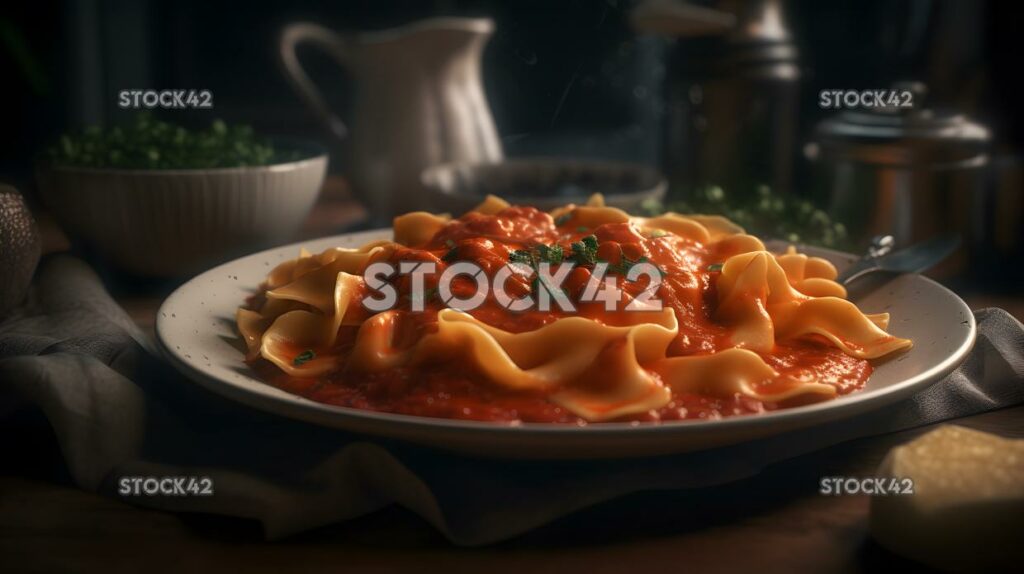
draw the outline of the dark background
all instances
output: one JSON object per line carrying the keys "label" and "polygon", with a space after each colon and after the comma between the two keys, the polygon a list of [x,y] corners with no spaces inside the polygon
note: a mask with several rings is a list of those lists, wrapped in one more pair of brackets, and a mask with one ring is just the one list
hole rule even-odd
{"label": "dark background", "polygon": [[[116,93],[125,88],[193,88],[213,91],[214,111],[160,111],[163,118],[190,125],[206,125],[215,117],[248,123],[264,133],[308,137],[341,148],[294,94],[277,65],[277,37],[285,23],[309,19],[342,31],[376,30],[436,15],[488,16],[497,24],[484,56],[483,73],[487,95],[508,155],[564,155],[623,159],[657,165],[670,173],[677,160],[668,149],[672,127],[669,116],[682,61],[699,52],[699,42],[638,34],[629,27],[632,0],[573,0],[549,1],[443,0],[412,2],[382,0],[246,2],[99,0],[33,0],[0,8],[0,126],[0,177],[20,187],[32,198],[32,160],[63,130],[122,121],[129,112],[117,108]],[[785,191],[801,194],[812,184],[801,150],[818,121],[835,112],[818,107],[818,92],[826,88],[863,89],[888,87],[893,81],[915,78],[929,85],[928,105],[959,111],[993,130],[992,166],[1006,166],[1019,177],[1024,134],[1020,69],[1022,5],[1018,2],[834,0],[830,1],[794,0],[783,3],[787,23],[799,52],[798,111],[794,123],[793,178]],[[354,88],[346,72],[326,56],[311,50],[302,53],[304,63],[344,118]],[[346,173],[342,154],[333,153],[332,172]]]}
{"label": "dark background", "polygon": [[[116,107],[116,91],[132,87],[212,89],[215,116],[253,124],[259,130],[328,139],[316,120],[307,112],[277,68],[276,39],[284,23],[310,19],[340,30],[376,30],[435,15],[491,16],[497,25],[485,55],[484,76],[491,107],[510,154],[543,152],[620,157],[655,163],[659,161],[666,63],[672,40],[634,34],[628,27],[629,0],[552,0],[504,2],[479,0],[401,2],[393,0],[246,2],[111,0],[36,0],[6,5],[0,12],[0,59],[4,136],[0,142],[0,169],[5,177],[24,178],[30,157],[64,129],[117,121],[127,112]],[[800,49],[801,128],[805,131],[828,112],[816,107],[817,92],[824,88],[879,88],[911,76],[930,86],[929,100],[955,107],[993,128],[1000,145],[1018,147],[1024,134],[1020,101],[1024,93],[1019,64],[1022,6],[1015,2],[833,0],[828,2],[801,0],[785,3],[787,20]],[[342,111],[351,88],[345,73],[326,56],[310,51],[303,59]],[[163,114],[180,122],[209,122],[210,112],[174,111]]]}

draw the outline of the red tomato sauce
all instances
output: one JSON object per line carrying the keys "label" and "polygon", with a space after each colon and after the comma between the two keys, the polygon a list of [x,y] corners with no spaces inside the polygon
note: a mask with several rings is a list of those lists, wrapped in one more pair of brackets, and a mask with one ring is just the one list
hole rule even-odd
{"label": "red tomato sauce", "polygon": [[[703,355],[728,348],[729,327],[712,321],[717,297],[714,286],[719,272],[708,266],[720,262],[703,245],[672,235],[645,237],[629,223],[604,224],[593,229],[578,227],[571,221],[560,226],[548,214],[530,207],[510,207],[494,215],[471,213],[449,223],[425,245],[394,250],[388,261],[431,261],[437,265],[437,274],[426,277],[425,312],[403,311],[408,327],[405,338],[409,345],[436,328],[436,314],[444,305],[431,293],[445,267],[459,260],[479,264],[489,276],[508,263],[511,251],[538,245],[559,245],[569,254],[573,243],[590,234],[597,238],[599,258],[614,264],[619,256],[634,260],[645,257],[666,273],[656,296],[675,312],[680,331],[668,348],[668,356]],[[290,377],[262,358],[253,364],[266,380],[284,390],[323,403],[345,407],[431,417],[502,422],[586,423],[582,419],[548,400],[542,393],[508,391],[491,384],[462,364],[436,364],[354,375],[340,372],[316,379]],[[778,345],[771,354],[761,355],[780,377],[762,382],[765,388],[802,378],[833,386],[840,395],[861,389],[872,372],[870,364],[815,339]],[[739,394],[725,398],[676,393],[663,408],[619,419],[625,421],[658,421],[717,418],[760,413],[816,399],[807,397],[783,404],[763,402]],[[469,313],[483,322],[510,332],[527,332],[573,314],[614,325],[626,323],[625,311],[606,312],[601,302],[577,303],[577,313],[566,313],[560,310],[513,312],[502,307],[493,298]],[[564,285],[574,302],[591,274],[583,265],[573,270]],[[511,296],[518,297],[531,291],[530,279],[514,274],[504,287]],[[353,343],[356,327],[343,327],[332,353],[344,357]],[[411,283],[407,275],[394,277],[401,307],[408,309],[411,302]],[[635,297],[647,287],[648,281],[627,282],[619,278],[624,300]],[[453,292],[461,298],[472,294],[476,287],[468,279],[453,284]]]}

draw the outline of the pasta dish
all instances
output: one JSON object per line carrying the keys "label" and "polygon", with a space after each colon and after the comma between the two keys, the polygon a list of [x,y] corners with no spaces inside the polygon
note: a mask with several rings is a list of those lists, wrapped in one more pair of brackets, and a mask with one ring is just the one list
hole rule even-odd
{"label": "pasta dish", "polygon": [[750,414],[832,399],[861,389],[872,372],[872,361],[911,347],[911,341],[886,334],[889,314],[864,314],[848,299],[831,262],[789,250],[778,255],[767,251],[762,241],[722,217],[672,214],[640,218],[608,206],[596,195],[585,205],[567,205],[548,213],[493,197],[460,218],[416,212],[395,218],[393,241],[374,241],[355,249],[333,248],[314,255],[305,251],[272,269],[259,289],[237,312],[237,327],[247,347],[247,360],[267,383],[318,402],[346,407],[433,417],[509,422],[586,423],[707,419]]}

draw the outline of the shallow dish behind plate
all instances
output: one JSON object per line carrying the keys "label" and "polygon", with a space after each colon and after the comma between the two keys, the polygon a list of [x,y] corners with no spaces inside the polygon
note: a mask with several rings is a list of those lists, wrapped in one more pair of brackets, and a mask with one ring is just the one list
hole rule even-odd
{"label": "shallow dish behind plate", "polygon": [[474,208],[489,195],[499,196],[517,205],[530,205],[546,212],[570,202],[582,204],[594,193],[602,194],[607,205],[633,213],[639,213],[644,202],[663,199],[667,186],[665,179],[655,169],[638,164],[580,159],[522,158],[493,163],[468,164],[464,163],[442,164],[428,168],[422,173],[421,180],[426,189],[431,211],[461,214]]}
{"label": "shallow dish behind plate", "polygon": [[[586,426],[528,423],[515,426],[383,413],[326,405],[281,391],[260,380],[243,361],[243,351],[234,326],[234,311],[274,265],[297,256],[300,246],[315,252],[334,246],[355,247],[373,239],[390,238],[391,231],[386,229],[336,236],[269,250],[232,261],[199,275],[175,291],[161,306],[157,319],[157,338],[164,354],[179,371],[210,390],[253,407],[287,417],[370,435],[400,439],[428,446],[492,457],[541,458],[610,458],[656,455],[705,449],[778,434],[876,409],[921,391],[953,370],[967,355],[977,334],[973,313],[958,296],[930,279],[917,275],[895,276],[854,300],[866,313],[891,312],[890,333],[915,340],[913,350],[878,364],[864,390],[826,402],[756,415],[705,421],[685,421],[656,424],[596,423]],[[806,248],[808,254],[826,257],[842,268],[854,257],[824,249]]]}

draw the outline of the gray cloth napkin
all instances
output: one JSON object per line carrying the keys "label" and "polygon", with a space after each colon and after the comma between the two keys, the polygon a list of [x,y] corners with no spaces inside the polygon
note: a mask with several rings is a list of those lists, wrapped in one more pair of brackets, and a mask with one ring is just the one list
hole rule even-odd
{"label": "gray cloth napkin", "polygon": [[0,325],[0,404],[25,407],[24,401],[39,407],[52,424],[71,475],[82,488],[116,496],[121,476],[205,476],[213,480],[214,496],[136,496],[122,499],[149,507],[230,515],[260,520],[268,538],[277,538],[399,504],[421,515],[454,542],[473,546],[509,538],[582,508],[629,493],[657,489],[683,489],[717,485],[749,477],[771,463],[851,439],[891,432],[1024,402],[1024,326],[1001,309],[978,311],[979,335],[975,349],[963,365],[943,381],[908,400],[862,416],[751,443],[688,454],[630,461],[507,461],[474,459],[394,442],[371,439],[270,416],[226,401],[181,378],[154,354],[149,340],[112,300],[93,271],[74,257],[58,256],[46,260],[38,272],[29,303]]}

